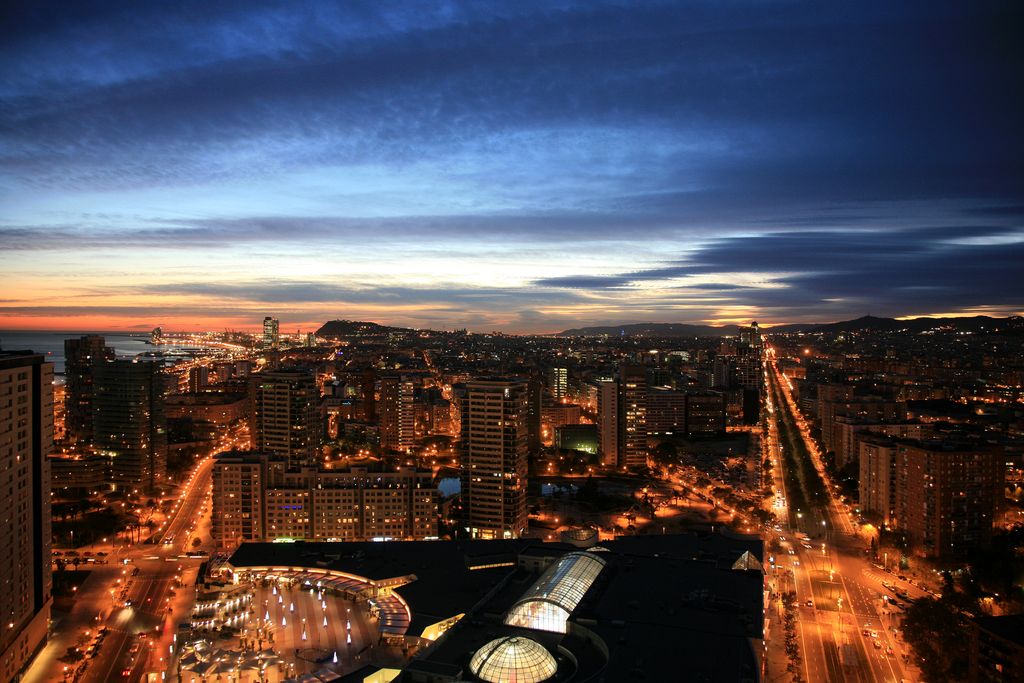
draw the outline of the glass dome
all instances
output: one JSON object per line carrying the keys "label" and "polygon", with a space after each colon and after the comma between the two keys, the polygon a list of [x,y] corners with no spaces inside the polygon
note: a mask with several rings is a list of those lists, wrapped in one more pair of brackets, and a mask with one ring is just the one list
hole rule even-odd
{"label": "glass dome", "polygon": [[489,683],[540,683],[553,677],[557,670],[557,664],[554,658],[542,645],[531,639],[519,636],[507,636],[490,641],[478,650],[473,656],[470,663],[470,671],[480,679]]}

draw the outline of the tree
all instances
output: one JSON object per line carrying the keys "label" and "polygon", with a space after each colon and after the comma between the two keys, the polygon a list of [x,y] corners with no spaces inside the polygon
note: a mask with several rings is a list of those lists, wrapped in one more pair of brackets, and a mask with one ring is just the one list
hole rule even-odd
{"label": "tree", "polygon": [[193,548],[199,548],[202,544],[202,542],[201,538],[197,537],[193,539],[192,544],[191,544]]}
{"label": "tree", "polygon": [[907,609],[903,624],[905,636],[920,659],[920,666],[924,679],[930,683],[937,683],[956,680],[966,680],[969,662],[969,639],[962,637],[966,627],[960,615],[948,601],[923,598],[918,600]]}

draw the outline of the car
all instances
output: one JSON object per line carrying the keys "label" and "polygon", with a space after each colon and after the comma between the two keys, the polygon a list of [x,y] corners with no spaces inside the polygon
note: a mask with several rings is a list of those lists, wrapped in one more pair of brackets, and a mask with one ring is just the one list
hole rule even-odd
{"label": "car", "polygon": [[876,639],[873,642],[873,646],[877,649],[882,649],[882,645],[880,641]]}
{"label": "car", "polygon": [[865,628],[865,629],[862,630],[862,635],[867,637],[871,635],[871,634],[870,630]]}
{"label": "car", "polygon": [[815,605],[814,604],[812,599],[807,599],[805,603],[806,606],[808,607],[812,607]]}

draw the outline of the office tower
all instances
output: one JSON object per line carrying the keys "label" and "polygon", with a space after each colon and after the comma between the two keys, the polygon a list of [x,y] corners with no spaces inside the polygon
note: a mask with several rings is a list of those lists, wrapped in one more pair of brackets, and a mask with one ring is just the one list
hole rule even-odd
{"label": "office tower", "polygon": [[305,337],[305,345],[308,349],[316,346],[316,340],[315,333],[312,332],[308,332]]}
{"label": "office tower", "polygon": [[763,344],[758,324],[755,320],[749,327],[740,327],[739,332],[740,344],[750,348],[759,350],[763,348]]}
{"label": "office tower", "polygon": [[692,393],[686,395],[686,434],[691,435],[724,433],[726,429],[726,403],[724,394],[716,392],[709,392],[705,393]]}
{"label": "office tower", "polygon": [[94,391],[94,374],[96,365],[114,359],[114,350],[106,346],[103,336],[89,335],[78,338],[66,339],[64,343],[66,388],[65,399],[65,427],[66,437],[71,443],[91,444],[93,439],[93,423],[92,406]]}
{"label": "office tower", "polygon": [[45,362],[42,355],[29,352],[0,352],[0,469],[5,475],[0,491],[0,546],[4,551],[0,563],[0,658],[0,680],[13,681],[46,639],[51,606],[50,523],[50,478],[48,457],[53,447],[53,365]]}
{"label": "office tower", "polygon": [[623,467],[640,467],[647,464],[647,385],[646,370],[641,366],[632,365],[620,367],[618,406],[619,418],[619,454],[618,466]]}
{"label": "office tower", "polygon": [[151,331],[151,344],[158,344],[162,343],[163,332],[161,327],[158,326]]}
{"label": "office tower", "polygon": [[415,446],[415,383],[410,379],[397,375],[380,377],[380,440],[382,449],[407,452]]}
{"label": "office tower", "polygon": [[264,492],[266,473],[266,456],[249,452],[228,452],[217,455],[212,473],[213,489],[211,523],[211,534],[219,548],[234,548],[243,542],[263,541],[264,535]]}
{"label": "office tower", "polygon": [[317,461],[322,443],[322,423],[320,415],[320,394],[312,371],[300,370],[281,370],[254,375],[250,382],[253,422],[251,433],[252,446],[258,452],[283,458],[289,467],[312,465]]}
{"label": "office tower", "polygon": [[554,367],[551,371],[551,384],[552,394],[556,401],[560,401],[568,396],[568,369],[564,367]]}
{"label": "office tower", "polygon": [[262,342],[263,348],[270,349],[276,349],[279,345],[279,320],[268,316],[263,320],[263,338]]}
{"label": "office tower", "polygon": [[736,386],[736,376],[735,357],[720,354],[715,356],[713,363],[712,374],[712,386],[717,388],[728,389]]}
{"label": "office tower", "polygon": [[618,394],[619,390],[617,381],[608,379],[599,381],[597,385],[598,392],[597,405],[597,411],[600,436],[600,444],[601,464],[607,467],[617,467],[619,460],[619,439]]}
{"label": "office tower", "polygon": [[489,378],[466,382],[461,400],[462,417],[461,422],[461,488],[465,525],[471,537],[485,539],[518,538],[525,532],[527,525],[526,491],[528,446],[527,440],[528,382],[520,379]]}
{"label": "office tower", "polygon": [[686,431],[686,393],[665,387],[658,386],[649,388],[647,394],[647,433],[651,435],[683,435]]}
{"label": "office tower", "polygon": [[93,402],[94,441],[96,450],[111,459],[112,484],[128,488],[137,487],[152,490],[163,481],[166,471],[168,443],[165,404],[169,378],[164,375],[157,363],[120,359],[97,365],[95,369],[95,394]]}

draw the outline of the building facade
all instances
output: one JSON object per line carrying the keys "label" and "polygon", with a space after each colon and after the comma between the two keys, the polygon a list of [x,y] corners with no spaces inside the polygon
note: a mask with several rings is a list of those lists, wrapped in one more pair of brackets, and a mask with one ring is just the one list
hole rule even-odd
{"label": "building facade", "polygon": [[407,452],[415,446],[416,439],[415,430],[416,423],[415,384],[411,379],[401,376],[384,376],[379,379],[380,395],[379,409],[380,427],[380,440],[382,449],[386,450]]}
{"label": "building facade", "polygon": [[619,459],[618,383],[612,379],[598,381],[597,386],[597,415],[600,437],[600,452],[602,465],[608,467],[617,467]]}
{"label": "building facade", "polygon": [[1001,449],[946,441],[922,442],[901,442],[897,446],[897,527],[906,532],[910,540],[928,555],[935,557],[961,557],[975,549],[987,546],[991,540],[995,518],[1002,495],[1004,469]]}
{"label": "building facade", "polygon": [[372,472],[365,468],[327,470],[309,467],[292,471],[280,466],[281,460],[253,453],[228,452],[218,455],[213,470],[214,499],[212,535],[219,548],[233,549],[243,542],[283,540],[356,541],[379,539],[418,540],[437,536],[437,496],[430,471],[402,468],[392,472]]}
{"label": "building facade", "polygon": [[94,377],[95,367],[99,364],[114,360],[114,350],[106,346],[104,336],[88,335],[75,339],[64,340],[65,358],[65,436],[71,443],[91,444],[93,439],[93,423],[92,404],[94,392]]}
{"label": "building facade", "polygon": [[253,451],[285,459],[290,467],[313,466],[317,461],[322,443],[323,426],[320,414],[320,393],[313,373],[302,370],[282,370],[253,375],[250,381],[250,392],[252,423],[250,432]]}
{"label": "building facade", "polygon": [[618,464],[619,468],[638,467],[646,466],[648,453],[647,434],[647,378],[646,369],[642,366],[624,366],[620,368],[618,406],[619,430]]}
{"label": "building facade", "polygon": [[267,315],[263,322],[263,329],[262,346],[266,349],[276,349],[279,345],[279,321]]}
{"label": "building facade", "polygon": [[526,500],[528,443],[527,424],[528,402],[528,382],[518,379],[491,378],[467,382],[461,402],[461,473],[464,526],[472,538],[493,539],[520,537],[527,529],[527,511]]}
{"label": "building facade", "polygon": [[0,545],[4,550],[0,563],[0,657],[0,680],[10,681],[15,679],[46,640],[51,608],[51,552],[50,475],[48,457],[53,447],[53,364],[44,362],[44,356],[27,352],[0,352],[0,469],[5,475],[5,485],[0,488]]}
{"label": "building facade", "polygon": [[168,443],[165,400],[168,382],[157,363],[119,359],[97,365],[95,369],[95,393],[93,401],[94,444],[97,452],[110,459],[112,483],[116,486],[129,488],[136,487],[152,490],[162,482],[166,474]]}

